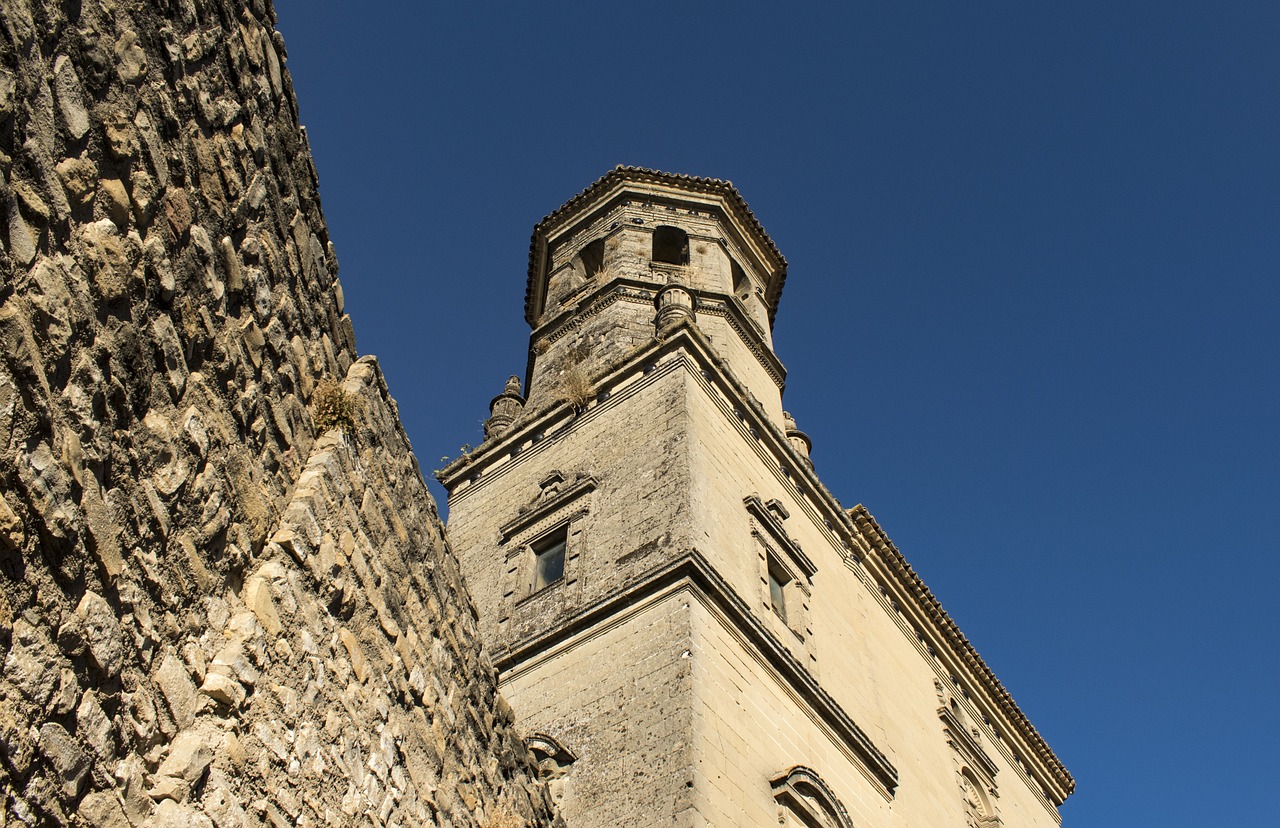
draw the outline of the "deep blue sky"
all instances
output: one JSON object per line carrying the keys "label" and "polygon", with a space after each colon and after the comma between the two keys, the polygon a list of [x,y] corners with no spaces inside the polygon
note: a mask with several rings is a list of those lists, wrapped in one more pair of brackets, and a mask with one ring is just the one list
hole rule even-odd
{"label": "deep blue sky", "polygon": [[372,3],[278,0],[277,9],[361,352],[378,354],[425,471],[480,439],[480,422],[507,375],[524,372],[528,330],[521,317],[531,225],[618,162],[733,180],[791,263],[774,334],[789,374],[785,404],[813,439],[817,471],[845,505],[867,504],[1077,778],[1079,791],[1063,808],[1066,826],[1274,825],[1280,727],[1277,602],[1280,423],[1280,4],[1269,2],[683,3]]}

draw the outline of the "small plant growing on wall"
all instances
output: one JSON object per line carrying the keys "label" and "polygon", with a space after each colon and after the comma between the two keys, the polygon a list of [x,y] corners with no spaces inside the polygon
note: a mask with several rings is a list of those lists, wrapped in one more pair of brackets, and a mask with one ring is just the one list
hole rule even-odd
{"label": "small plant growing on wall", "polygon": [[595,396],[595,389],[585,369],[579,364],[574,364],[569,366],[562,374],[560,378],[560,398],[580,413]]}
{"label": "small plant growing on wall", "polygon": [[336,427],[341,428],[347,435],[355,434],[355,418],[361,410],[361,400],[348,392],[337,382],[327,376],[317,384],[312,400],[312,410],[315,427],[318,434]]}

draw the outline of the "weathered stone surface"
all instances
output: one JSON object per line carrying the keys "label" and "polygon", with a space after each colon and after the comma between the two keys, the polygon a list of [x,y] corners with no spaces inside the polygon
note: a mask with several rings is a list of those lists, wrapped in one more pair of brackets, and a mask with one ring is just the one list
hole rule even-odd
{"label": "weathered stone surface", "polygon": [[89,759],[73,738],[61,725],[54,722],[47,722],[39,730],[39,748],[41,753],[54,769],[61,783],[63,795],[70,798],[77,795],[90,768]]}
{"label": "weathered stone surface", "polygon": [[164,697],[176,724],[181,728],[188,728],[194,723],[199,703],[195,687],[189,676],[187,669],[180,659],[170,652],[164,658],[154,676],[154,681]]}
{"label": "weathered stone surface", "polygon": [[135,31],[125,31],[115,45],[114,51],[117,61],[116,69],[122,80],[128,83],[135,83],[143,79],[148,70],[149,63],[145,52],[138,43],[138,37]]}
{"label": "weathered stone surface", "polygon": [[182,805],[170,799],[165,799],[158,804],[152,816],[142,823],[142,828],[212,828],[213,822],[207,815],[188,806]]}
{"label": "weathered stone surface", "polygon": [[86,795],[79,805],[78,814],[91,828],[131,828],[131,825],[118,798],[111,792],[97,791]]}
{"label": "weathered stone surface", "polygon": [[246,689],[235,679],[220,673],[210,672],[201,687],[200,691],[221,704],[234,708],[239,706],[246,699]]}
{"label": "weathered stone surface", "polygon": [[99,194],[103,208],[110,219],[122,232],[127,229],[131,207],[130,197],[122,181],[117,178],[105,178],[100,181]]}
{"label": "weathered stone surface", "polygon": [[91,591],[85,594],[76,609],[76,614],[83,623],[90,652],[100,669],[109,676],[117,675],[122,665],[124,652],[119,628],[115,612],[103,597]]}
{"label": "weathered stone surface", "polygon": [[159,771],[160,775],[183,779],[190,784],[198,782],[213,759],[213,753],[203,735],[189,731],[185,731],[177,737],[171,745],[169,754],[161,765]]}
{"label": "weathered stone surface", "polygon": [[72,61],[65,55],[59,55],[54,62],[54,79],[59,109],[65,127],[74,139],[82,139],[89,128],[89,119],[79,78]]}
{"label": "weathered stone surface", "polygon": [[115,756],[114,726],[111,720],[105,714],[94,690],[89,690],[84,693],[76,713],[76,732],[95,752],[100,759],[111,759]]}
{"label": "weathered stone surface", "polygon": [[52,645],[43,631],[20,618],[12,627],[12,645],[4,663],[4,678],[14,685],[38,707],[42,706],[52,697],[58,686],[58,668],[60,662]]}
{"label": "weathered stone surface", "polygon": [[[127,826],[389,825],[482,825],[505,808],[533,827],[553,824],[552,806],[509,715],[499,716],[493,669],[480,646],[474,612],[377,363],[357,355],[310,159],[269,1],[191,0],[168,4],[30,0],[0,7],[0,167],[0,501],[0,640],[6,643],[0,675],[0,824]],[[318,435],[312,397],[325,378],[339,385],[354,414],[341,428]]]}

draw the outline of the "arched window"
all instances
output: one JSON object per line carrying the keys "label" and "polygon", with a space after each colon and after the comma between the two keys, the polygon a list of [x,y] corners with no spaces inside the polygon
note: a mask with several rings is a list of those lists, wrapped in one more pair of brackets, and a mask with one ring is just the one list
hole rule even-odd
{"label": "arched window", "polygon": [[669,226],[657,226],[653,232],[652,255],[652,261],[680,265],[686,265],[689,261],[689,247],[687,233],[681,229]]}
{"label": "arched window", "polygon": [[774,797],[778,804],[780,825],[798,828],[853,828],[852,823],[843,805],[824,781],[812,770],[803,766],[795,766],[771,780]]}
{"label": "arched window", "polygon": [[964,767],[961,771],[961,784],[966,810],[966,814],[971,824],[983,828],[995,828],[1003,823],[994,814],[990,796],[984,785],[970,768]]}

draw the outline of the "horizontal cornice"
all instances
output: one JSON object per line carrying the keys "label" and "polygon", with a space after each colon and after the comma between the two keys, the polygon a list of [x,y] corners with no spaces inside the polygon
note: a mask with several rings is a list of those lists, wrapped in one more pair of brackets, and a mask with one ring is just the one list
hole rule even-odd
{"label": "horizontal cornice", "polygon": [[1057,790],[1051,798],[1059,805],[1074,791],[1075,781],[973,646],[865,507],[859,504],[848,511],[862,536],[870,541],[878,559],[884,562],[896,583],[906,589],[909,600],[924,612],[932,627],[942,633],[951,651],[959,657],[967,673],[975,678],[990,699],[996,704],[1002,714],[1014,727],[1018,736],[1027,744],[1034,757],[1048,772],[1050,781]]}
{"label": "horizontal cornice", "polygon": [[751,612],[748,606],[697,550],[689,550],[663,568],[650,572],[589,605],[553,629],[495,649],[492,653],[495,666],[503,675],[512,672],[550,650],[586,634],[653,595],[686,585],[693,587],[763,658],[768,667],[791,688],[814,716],[879,787],[886,798],[891,798],[898,784],[898,771],[865,733],[800,663]]}
{"label": "horizontal cornice", "polygon": [[[913,609],[912,614],[923,620],[922,630],[939,648],[951,653],[958,669],[971,679],[968,683],[990,702],[986,706],[1008,726],[1004,730],[1028,747],[1024,758],[1043,769],[1034,776],[1048,790],[1047,804],[1059,805],[1074,791],[1075,781],[943,607],[862,505],[846,510],[825,486],[809,463],[791,447],[784,433],[709,345],[695,325],[675,329],[664,342],[656,341],[636,352],[633,357],[595,380],[598,388],[609,389],[656,363],[656,369],[626,385],[620,393],[590,405],[579,417],[593,417],[625,399],[629,394],[686,363],[697,382],[711,393],[726,416],[734,420],[753,449],[774,471],[780,484],[792,486],[802,506],[852,570],[866,581],[879,581]],[[543,450],[554,438],[553,429],[571,428],[577,419],[566,405],[552,406],[497,440],[482,445],[473,454],[455,461],[436,475],[452,497],[461,497],[488,481],[484,478],[454,493],[474,464],[479,471],[514,448],[528,442],[531,434],[544,433],[550,437],[527,450]],[[681,359],[667,358],[678,351],[688,355]],[[891,612],[888,601],[881,602]]]}

